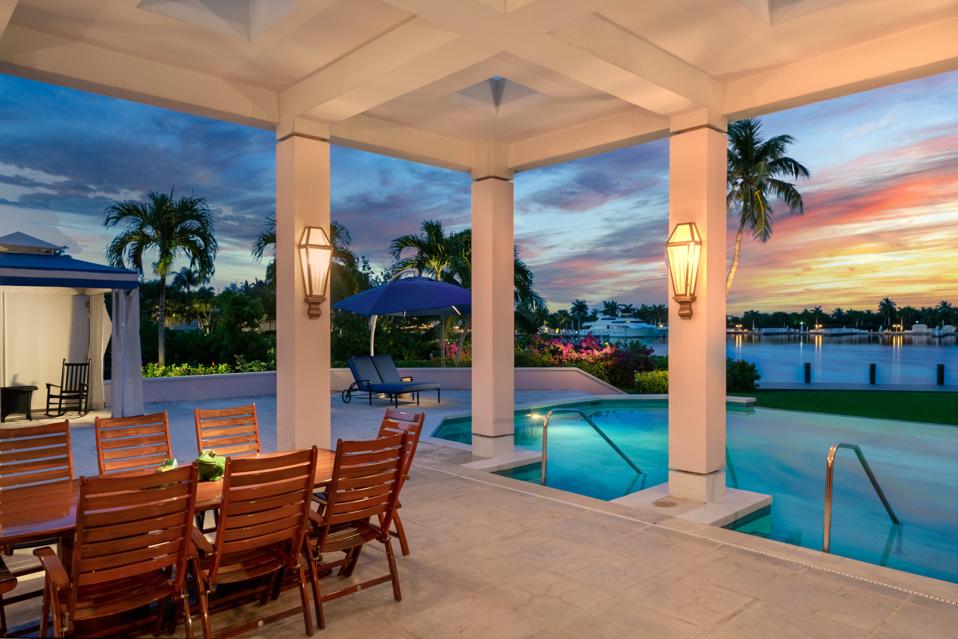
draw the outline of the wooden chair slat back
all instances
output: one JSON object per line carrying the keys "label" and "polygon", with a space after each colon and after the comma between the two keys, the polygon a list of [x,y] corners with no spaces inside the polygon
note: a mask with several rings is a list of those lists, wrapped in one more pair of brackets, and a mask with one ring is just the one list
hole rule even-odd
{"label": "wooden chair slat back", "polygon": [[96,418],[95,423],[96,442],[100,474],[104,474],[116,472],[153,471],[166,459],[172,457],[167,411],[139,416],[119,418]]}
{"label": "wooden chair slat back", "polygon": [[255,404],[221,409],[195,409],[194,413],[198,448],[199,454],[210,449],[221,455],[231,455],[255,453],[261,452],[261,447],[257,413]]}
{"label": "wooden chair slat back", "polygon": [[83,589],[175,567],[170,582],[171,591],[179,592],[186,572],[196,498],[197,468],[194,464],[160,473],[117,476],[82,477],[81,481],[71,567],[71,610]]}
{"label": "wooden chair slat back", "polygon": [[323,511],[320,540],[320,551],[331,527],[366,521],[371,517],[382,517],[382,530],[388,530],[403,479],[406,458],[408,454],[408,434],[404,432],[400,435],[388,436],[366,441],[338,441],[332,480],[327,493],[327,502]]}
{"label": "wooden chair slat back", "polygon": [[269,547],[276,547],[277,567],[290,566],[301,549],[308,522],[317,463],[318,451],[314,448],[261,458],[228,458],[223,481],[223,493],[215,542],[214,558],[209,575],[210,585],[215,584],[220,568],[231,564],[231,556],[240,557],[249,551]]}
{"label": "wooden chair slat back", "polygon": [[407,478],[422,434],[425,417],[425,413],[404,411],[393,408],[387,408],[380,426],[378,437],[407,433],[409,437],[407,442],[408,448],[404,470],[404,474]]}
{"label": "wooden chair slat back", "polygon": [[89,360],[85,362],[67,362],[64,358],[61,373],[61,390],[64,392],[78,392],[84,389],[88,385],[89,368],[90,364]]}
{"label": "wooden chair slat back", "polygon": [[54,482],[72,480],[73,470],[69,420],[44,425],[0,429],[0,490],[11,489]]}

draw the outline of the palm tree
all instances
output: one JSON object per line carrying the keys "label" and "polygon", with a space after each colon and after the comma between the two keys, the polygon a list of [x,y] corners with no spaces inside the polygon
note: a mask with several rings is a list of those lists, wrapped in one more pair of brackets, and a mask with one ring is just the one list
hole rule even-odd
{"label": "palm tree", "polygon": [[[390,250],[394,260],[393,271],[398,272],[407,269],[416,269],[420,275],[427,274],[439,281],[452,264],[457,253],[462,255],[463,250],[460,244],[462,240],[461,233],[447,236],[441,222],[434,220],[425,220],[421,226],[421,233],[403,235],[392,240]],[[414,249],[414,254],[403,257],[403,252],[408,249]]]}
{"label": "palm tree", "polygon": [[815,316],[815,321],[816,327],[819,323],[819,318],[823,311],[823,308],[820,306],[816,306],[813,308],[814,318]]}
{"label": "palm tree", "polygon": [[581,324],[583,319],[587,317],[589,313],[589,309],[588,304],[583,300],[576,298],[570,308],[570,315],[576,320],[576,329],[577,331],[581,330]]}
{"label": "palm tree", "polygon": [[619,307],[619,312],[621,317],[634,317],[636,312],[634,305],[630,304],[620,304]]}
{"label": "palm tree", "polygon": [[788,135],[780,135],[764,140],[761,135],[761,122],[757,119],[749,118],[732,123],[729,128],[729,146],[727,160],[727,209],[729,215],[738,214],[739,221],[732,261],[726,283],[726,293],[730,290],[740,259],[743,234],[746,229],[752,232],[753,238],[763,243],[768,241],[772,233],[773,211],[769,201],[770,196],[778,199],[785,203],[793,213],[803,214],[803,199],[793,183],[782,178],[807,179],[810,174],[807,168],[786,154],[795,139]]}
{"label": "palm tree", "polygon": [[159,280],[158,325],[158,357],[160,366],[165,363],[166,282],[176,258],[182,256],[189,259],[189,267],[204,281],[212,277],[218,245],[214,236],[212,215],[204,197],[186,196],[174,200],[172,189],[169,195],[150,191],[145,201],[134,200],[116,201],[106,209],[105,226],[111,228],[122,225],[123,229],[108,245],[106,256],[115,267],[126,267],[127,262],[142,275],[144,254],[155,250],[157,258],[151,268]]}
{"label": "palm tree", "polygon": [[939,324],[943,326],[949,322],[950,317],[954,311],[954,307],[949,301],[942,300],[936,305],[935,310]]}
{"label": "palm tree", "polygon": [[603,308],[603,315],[610,317],[618,317],[619,310],[619,306],[617,302],[613,300],[606,300],[602,302]]}
{"label": "palm tree", "polygon": [[880,315],[887,319],[889,328],[893,324],[896,312],[897,312],[897,306],[894,301],[887,297],[885,297],[879,302],[878,309]]}
{"label": "palm tree", "polygon": [[181,291],[187,295],[195,288],[205,283],[205,282],[194,269],[183,267],[175,274],[171,284],[171,288]]}
{"label": "palm tree", "polygon": [[[357,266],[357,259],[351,248],[351,234],[345,226],[336,221],[330,221],[330,241],[333,248],[332,259],[333,273],[332,281],[335,288],[337,280],[342,278],[343,273],[336,273],[341,269],[349,272]],[[276,237],[276,223],[275,214],[272,214],[254,241],[250,252],[257,261],[261,261],[267,253],[275,253]],[[267,266],[266,281],[272,284],[275,280],[275,254]]]}

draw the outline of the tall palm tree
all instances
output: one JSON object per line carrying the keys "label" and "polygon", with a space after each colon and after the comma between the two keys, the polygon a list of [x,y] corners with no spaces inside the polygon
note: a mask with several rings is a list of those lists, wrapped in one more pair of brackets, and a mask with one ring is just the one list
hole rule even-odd
{"label": "tall palm tree", "polygon": [[634,305],[630,304],[619,304],[619,313],[621,317],[634,317],[636,312]]}
{"label": "tall palm tree", "polygon": [[808,178],[810,174],[807,168],[786,154],[795,139],[790,135],[779,135],[764,140],[761,134],[761,122],[757,119],[749,118],[732,123],[729,127],[729,145],[727,159],[727,209],[729,215],[737,215],[739,220],[732,261],[726,283],[726,293],[730,290],[740,261],[742,241],[745,229],[751,231],[753,238],[763,243],[767,242],[772,234],[773,211],[769,201],[770,197],[779,199],[793,212],[803,214],[803,199],[793,182],[788,182],[785,178],[796,180]]}
{"label": "tall palm tree", "polygon": [[583,300],[579,299],[575,299],[570,308],[570,315],[576,320],[576,329],[577,331],[581,330],[581,323],[589,314],[589,305]]}
{"label": "tall palm tree", "polygon": [[935,307],[935,312],[939,324],[943,326],[949,322],[950,317],[954,312],[954,306],[949,302],[945,300],[941,300]]}
{"label": "tall palm tree", "polygon": [[815,319],[815,324],[818,325],[819,323],[819,318],[823,311],[823,308],[820,306],[814,306],[813,311]]}
{"label": "tall palm tree", "polygon": [[606,300],[602,302],[603,308],[603,315],[610,317],[618,317],[619,311],[619,306],[617,302],[613,300]]}
{"label": "tall palm tree", "polygon": [[183,256],[189,260],[189,266],[203,280],[208,280],[214,272],[214,263],[218,247],[214,234],[212,214],[204,198],[187,195],[174,200],[172,189],[169,195],[153,192],[149,193],[145,201],[135,200],[116,201],[107,208],[104,223],[107,228],[122,226],[123,230],[108,244],[106,256],[115,267],[126,267],[127,263],[142,274],[144,270],[143,260],[146,252],[155,252],[157,260],[152,264],[152,270],[159,279],[158,324],[158,364],[165,365],[165,335],[167,278],[177,257]]}
{"label": "tall palm tree", "polygon": [[893,324],[895,316],[897,312],[897,306],[895,302],[887,296],[879,302],[878,307],[879,314],[886,318],[889,327]]}

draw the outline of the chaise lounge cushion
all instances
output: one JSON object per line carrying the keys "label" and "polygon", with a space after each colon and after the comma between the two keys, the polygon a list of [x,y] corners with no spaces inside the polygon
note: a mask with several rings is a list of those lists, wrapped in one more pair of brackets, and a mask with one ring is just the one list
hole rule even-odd
{"label": "chaise lounge cushion", "polygon": [[414,391],[433,390],[438,390],[440,387],[438,383],[418,382],[404,382],[391,356],[387,355],[378,355],[371,358],[375,368],[384,384],[398,384],[402,385],[406,392]]}

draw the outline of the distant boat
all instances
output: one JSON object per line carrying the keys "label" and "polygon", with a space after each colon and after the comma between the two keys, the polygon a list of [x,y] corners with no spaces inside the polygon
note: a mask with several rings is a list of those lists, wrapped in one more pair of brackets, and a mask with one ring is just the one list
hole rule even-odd
{"label": "distant boat", "polygon": [[650,324],[635,318],[617,318],[605,316],[600,316],[596,321],[583,324],[581,333],[589,333],[600,338],[630,338],[653,337],[662,337],[667,335],[667,328]]}
{"label": "distant boat", "polygon": [[865,335],[870,332],[866,330],[857,328],[841,327],[842,328],[834,327],[823,328],[814,328],[809,330],[808,333],[812,335],[817,335],[831,337],[857,335]]}

